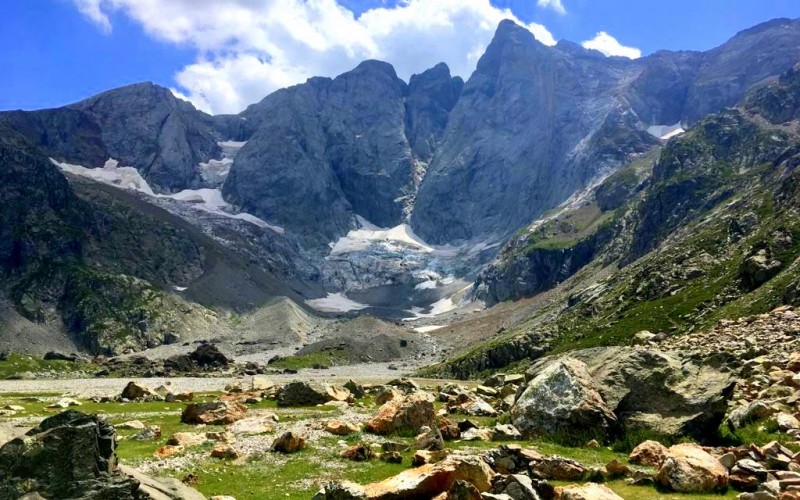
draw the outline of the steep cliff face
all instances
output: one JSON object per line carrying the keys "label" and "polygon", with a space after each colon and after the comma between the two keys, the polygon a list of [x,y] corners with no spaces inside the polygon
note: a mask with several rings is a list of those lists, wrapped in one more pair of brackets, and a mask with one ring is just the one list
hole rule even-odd
{"label": "steep cliff face", "polygon": [[399,79],[391,65],[377,61],[368,61],[334,79],[313,78],[304,84],[274,93],[242,113],[249,127],[255,127],[255,131],[239,154],[223,189],[226,199],[250,212],[300,233],[311,245],[325,243],[347,232],[352,214],[358,214],[378,226],[389,227],[399,224],[407,214],[424,171],[424,162],[430,159],[447,122],[447,117],[460,92],[460,79],[451,78],[448,68],[443,64],[412,78],[410,86]]}
{"label": "steep cliff face", "polygon": [[550,48],[538,43],[530,32],[508,21],[502,23],[451,114],[445,136],[421,185],[412,219],[414,230],[427,241],[445,243],[461,240],[503,238],[586,186],[589,181],[616,169],[632,155],[644,152],[659,141],[645,131],[655,125],[689,125],[706,115],[739,102],[751,86],[772,75],[778,75],[800,59],[800,21],[778,19],[742,32],[721,46],[707,53],[662,51],[635,61],[618,58],[607,58],[566,41]]}
{"label": "steep cliff face", "polygon": [[30,142],[58,160],[93,168],[100,167],[110,158],[118,160],[122,165],[135,167],[148,181],[154,189],[169,192],[190,188],[198,188],[203,184],[197,164],[223,156],[217,143],[218,137],[212,117],[196,110],[192,105],[173,96],[168,89],[149,83],[142,83],[112,90],[66,107],[32,112],[17,111],[0,113],[0,119],[26,137]]}

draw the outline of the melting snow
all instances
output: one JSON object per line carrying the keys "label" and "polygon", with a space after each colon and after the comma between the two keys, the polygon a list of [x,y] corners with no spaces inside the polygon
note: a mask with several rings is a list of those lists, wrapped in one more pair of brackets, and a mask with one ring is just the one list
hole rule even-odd
{"label": "melting snow", "polygon": [[183,291],[187,290],[187,287],[184,287],[174,286],[174,289],[179,292],[183,292]]}
{"label": "melting snow", "polygon": [[428,326],[422,326],[414,328],[413,330],[418,333],[426,333],[438,330],[446,327],[450,325],[430,325]]}
{"label": "melting snow", "polygon": [[165,195],[156,195],[146,181],[134,167],[119,167],[117,160],[109,159],[102,168],[86,168],[82,166],[59,162],[50,157],[51,162],[66,172],[85,177],[117,187],[141,192],[151,197],[168,198],[188,203],[193,207],[200,210],[233,219],[246,221],[264,228],[270,229],[280,234],[285,233],[283,228],[269,224],[253,215],[245,213],[231,213],[232,208],[223,198],[220,189],[184,190],[175,194]]}
{"label": "melting snow", "polygon": [[407,248],[426,253],[434,252],[434,248],[428,245],[414,233],[409,225],[403,224],[390,228],[380,228],[359,217],[362,228],[352,230],[335,242],[331,243],[331,255],[338,255],[366,250],[373,244],[380,244],[392,248]]}
{"label": "melting snow", "polygon": [[118,187],[126,189],[139,191],[151,196],[156,196],[146,181],[134,167],[119,167],[117,160],[111,159],[107,160],[102,168],[95,168],[91,169],[78,165],[59,162],[50,157],[50,161],[64,171]]}
{"label": "melting snow", "polygon": [[405,318],[404,321],[412,321],[423,318],[430,318],[456,309],[459,306],[449,297],[447,297],[435,302],[429,306],[430,309],[428,313],[423,313],[424,309],[417,307],[413,307],[409,310],[414,316],[409,318]]}
{"label": "melting snow", "polygon": [[418,290],[434,289],[436,288],[438,284],[436,280],[429,280],[431,281],[426,281],[419,283],[415,286],[415,289]]}
{"label": "melting snow", "polygon": [[667,140],[673,137],[683,134],[686,131],[682,128],[682,124],[679,122],[674,125],[653,125],[647,128],[647,132],[656,137],[662,140]]}
{"label": "melting snow", "polygon": [[325,312],[345,312],[361,310],[370,306],[356,302],[348,298],[342,293],[329,293],[326,297],[317,299],[305,300],[306,304],[318,311]]}

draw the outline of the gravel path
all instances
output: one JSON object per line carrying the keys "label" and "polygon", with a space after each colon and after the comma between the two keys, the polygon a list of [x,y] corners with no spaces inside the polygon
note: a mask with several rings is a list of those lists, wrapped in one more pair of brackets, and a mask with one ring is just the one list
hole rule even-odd
{"label": "gravel path", "polygon": [[[173,378],[148,378],[132,379],[104,378],[49,380],[0,380],[0,394],[9,393],[67,393],[77,396],[88,397],[115,395],[119,394],[127,383],[133,380],[154,388],[164,384],[174,392],[189,392],[222,391],[226,385],[241,378],[235,377],[195,378],[191,377],[175,377]],[[402,371],[388,370],[388,363],[366,364],[336,367],[326,370],[303,370],[296,374],[264,375],[278,383],[284,383],[295,380],[321,381],[337,383],[343,383],[351,379],[361,384],[384,383],[404,375]],[[439,380],[415,379],[425,384],[436,384],[444,382]]]}

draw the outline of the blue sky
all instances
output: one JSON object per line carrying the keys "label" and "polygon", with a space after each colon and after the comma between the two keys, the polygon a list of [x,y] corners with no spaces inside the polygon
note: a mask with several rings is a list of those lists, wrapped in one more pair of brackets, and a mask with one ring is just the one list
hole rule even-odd
{"label": "blue sky", "polygon": [[776,17],[800,17],[800,0],[490,0],[424,0],[411,0],[412,6],[393,0],[313,0],[71,0],[7,0],[0,5],[0,109],[33,109],[63,105],[117,86],[147,80],[169,87],[209,112],[235,112],[279,87],[300,82],[313,75],[333,76],[354,66],[362,58],[374,57],[392,61],[403,79],[444,59],[455,72],[467,77],[498,20],[510,15],[527,25],[542,42],[550,34],[554,40],[566,39],[581,43],[592,39],[601,31],[630,49],[622,55],[649,54],[659,49],[707,50],[727,40],[739,30]]}

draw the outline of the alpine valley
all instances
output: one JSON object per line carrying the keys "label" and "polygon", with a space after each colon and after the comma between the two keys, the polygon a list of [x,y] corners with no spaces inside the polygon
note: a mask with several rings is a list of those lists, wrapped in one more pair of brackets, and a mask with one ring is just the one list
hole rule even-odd
{"label": "alpine valley", "polygon": [[[800,480],[800,244],[800,19],[775,19],[738,33],[709,52],[661,51],[636,59],[609,56],[568,41],[545,46],[525,27],[503,20],[466,82],[442,63],[402,81],[389,63],[369,59],[333,79],[320,77],[274,92],[235,115],[207,115],[166,88],[147,82],[114,89],[61,108],[0,112],[0,379],[0,424],[35,426],[22,438],[0,425],[0,498],[191,498],[234,492],[240,497],[343,499],[657,499],[655,491],[730,496],[729,485],[747,499],[796,499]],[[84,404],[87,415],[72,410],[41,420],[49,412]],[[147,388],[140,378],[165,380],[158,390]],[[167,487],[144,474],[172,476]],[[262,440],[277,428],[281,433],[268,448]],[[151,488],[152,496],[118,493]],[[375,459],[378,465],[341,465]],[[124,467],[117,467],[117,440]]]}

